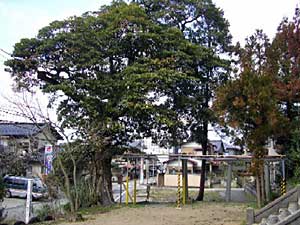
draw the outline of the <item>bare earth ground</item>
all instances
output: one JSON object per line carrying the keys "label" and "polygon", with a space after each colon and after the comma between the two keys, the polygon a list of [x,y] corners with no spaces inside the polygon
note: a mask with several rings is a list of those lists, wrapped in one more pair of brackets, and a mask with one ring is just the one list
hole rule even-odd
{"label": "bare earth ground", "polygon": [[[244,224],[245,218],[246,205],[239,203],[229,204],[218,202],[204,202],[185,206],[181,209],[176,209],[175,205],[167,204],[160,204],[131,207],[124,207],[100,214],[89,215],[84,222],[76,223],[74,224],[83,225],[239,225]],[[71,223],[61,223],[65,225],[69,225]]]}

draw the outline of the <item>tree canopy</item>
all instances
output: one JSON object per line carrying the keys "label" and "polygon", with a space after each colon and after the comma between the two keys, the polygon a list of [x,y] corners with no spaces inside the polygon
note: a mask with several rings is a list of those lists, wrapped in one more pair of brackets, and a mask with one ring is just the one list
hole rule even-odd
{"label": "tree canopy", "polygon": [[[192,75],[196,80],[194,89],[189,92],[190,100],[189,108],[187,106],[184,114],[187,122],[187,128],[190,133],[189,140],[195,141],[201,143],[204,155],[206,154],[208,146],[208,124],[214,120],[214,113],[209,106],[209,103],[213,98],[215,88],[227,79],[230,69],[230,60],[221,57],[220,54],[226,55],[230,52],[231,36],[229,32],[229,22],[224,18],[223,11],[218,8],[211,0],[203,0],[199,1],[191,0],[178,1],[164,0],[135,0],[145,8],[146,12],[156,23],[172,27],[178,27],[188,41],[208,50],[204,56],[197,59],[193,65],[194,71]],[[197,200],[203,200],[204,193],[205,171],[205,160],[203,160],[202,165],[200,186],[199,193]]]}
{"label": "tree canopy", "polygon": [[40,30],[36,38],[24,39],[16,44],[12,55],[13,59],[6,62],[15,81],[16,89],[26,89],[31,91],[38,87],[52,96],[52,103],[58,104],[58,115],[64,127],[77,129],[78,135],[83,142],[87,142],[90,147],[90,153],[95,161],[96,173],[102,180],[99,190],[101,191],[99,201],[104,204],[112,202],[110,162],[112,156],[121,153],[132,139],[153,135],[160,144],[165,144],[179,142],[188,136],[184,115],[195,100],[193,93],[200,91],[198,85],[201,77],[195,76],[195,68],[206,59],[210,51],[206,46],[195,45],[187,40],[179,29],[159,24],[152,21],[143,9],[135,3],[114,2],[112,5],[104,7],[98,12],[88,12],[79,17],[74,17],[61,21],[55,21]]}

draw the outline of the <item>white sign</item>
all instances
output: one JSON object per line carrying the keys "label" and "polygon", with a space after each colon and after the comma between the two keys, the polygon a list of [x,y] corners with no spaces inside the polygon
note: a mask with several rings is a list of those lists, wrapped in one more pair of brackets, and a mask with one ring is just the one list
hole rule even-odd
{"label": "white sign", "polygon": [[53,150],[52,146],[50,144],[49,146],[45,146],[45,154],[52,154]]}

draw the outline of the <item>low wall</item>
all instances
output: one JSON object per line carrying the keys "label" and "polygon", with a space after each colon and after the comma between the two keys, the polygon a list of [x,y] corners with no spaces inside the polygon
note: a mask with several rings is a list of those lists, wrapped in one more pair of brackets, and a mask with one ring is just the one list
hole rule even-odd
{"label": "low wall", "polygon": [[[175,187],[177,187],[178,181],[178,175],[165,174],[164,177],[164,186]],[[199,187],[200,181],[200,174],[188,174],[188,186],[191,187]],[[180,175],[180,184],[182,187],[182,175]]]}
{"label": "low wall", "polygon": [[282,208],[287,208],[290,201],[291,202],[297,202],[300,196],[300,187],[299,185],[282,196],[271,202],[262,208],[255,212],[253,208],[248,208],[247,211],[247,225],[251,225],[254,223],[259,223],[262,219],[267,217],[271,214],[277,214],[279,209]]}

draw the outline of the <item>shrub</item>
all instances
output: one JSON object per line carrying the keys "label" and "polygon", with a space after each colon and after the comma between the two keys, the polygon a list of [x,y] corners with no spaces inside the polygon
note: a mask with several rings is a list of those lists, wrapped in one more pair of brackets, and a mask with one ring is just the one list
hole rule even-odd
{"label": "shrub", "polygon": [[4,182],[2,177],[0,177],[0,201],[3,201],[3,199],[5,195],[5,187]]}
{"label": "shrub", "polygon": [[0,222],[4,220],[5,216],[4,211],[4,207],[2,207],[2,203],[1,202],[3,201],[5,194],[5,187],[4,182],[2,177],[0,177]]}

